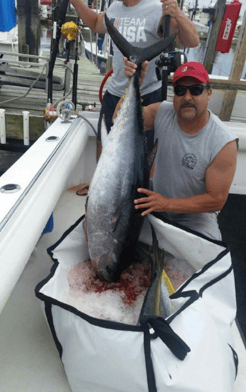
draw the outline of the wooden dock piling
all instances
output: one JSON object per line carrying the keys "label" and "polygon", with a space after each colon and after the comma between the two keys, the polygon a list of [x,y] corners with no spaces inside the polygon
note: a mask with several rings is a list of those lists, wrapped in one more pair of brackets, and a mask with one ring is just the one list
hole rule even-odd
{"label": "wooden dock piling", "polygon": [[[19,39],[18,47],[19,53],[28,54],[39,55],[40,43],[40,33],[41,29],[39,11],[39,0],[17,0],[18,29],[18,41]],[[31,59],[19,57],[19,61],[28,61],[37,62],[37,59]]]}
{"label": "wooden dock piling", "polygon": [[[241,78],[246,56],[246,11],[244,14],[243,21],[238,40],[230,73],[229,80],[233,82],[239,82]],[[237,90],[227,90],[224,95],[224,98],[220,114],[220,119],[223,121],[229,121],[231,117],[232,112],[236,98],[237,94]]]}
{"label": "wooden dock piling", "polygon": [[208,73],[211,74],[215,57],[215,49],[217,41],[220,28],[224,14],[225,10],[226,0],[217,0],[216,6],[216,10],[212,20],[211,21],[211,25],[208,36],[206,44],[206,48],[203,63]]}

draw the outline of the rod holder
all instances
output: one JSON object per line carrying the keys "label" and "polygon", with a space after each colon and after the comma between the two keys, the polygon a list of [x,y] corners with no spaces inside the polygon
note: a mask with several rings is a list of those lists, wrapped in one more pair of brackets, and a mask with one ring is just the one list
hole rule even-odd
{"label": "rod holder", "polygon": [[0,136],[1,144],[6,144],[6,131],[5,114],[5,109],[0,109]]}
{"label": "rod holder", "polygon": [[23,111],[23,135],[24,145],[28,145],[27,146],[30,144],[29,135],[29,114],[31,114],[27,111]]}

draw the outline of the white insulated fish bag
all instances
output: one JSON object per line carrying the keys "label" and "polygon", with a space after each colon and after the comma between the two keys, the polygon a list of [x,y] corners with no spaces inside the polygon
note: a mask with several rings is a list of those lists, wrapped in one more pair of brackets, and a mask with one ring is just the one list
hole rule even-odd
{"label": "white insulated fish bag", "polygon": [[149,220],[156,232],[160,247],[174,256],[181,264],[183,259],[194,272],[170,298],[177,311],[165,320],[155,317],[151,317],[141,320],[141,325],[135,326],[93,318],[64,303],[62,299],[64,290],[69,289],[66,274],[68,267],[79,263],[89,257],[81,218],[62,236],[61,240],[48,250],[54,262],[50,275],[36,286],[36,296],[44,302],[44,308],[47,320],[66,372],[69,383],[73,392],[232,392],[237,372],[237,356],[233,348],[231,325],[235,318],[236,308],[234,277],[230,254],[222,242],[210,240],[203,236],[163,221],[150,214],[142,231],[140,240],[150,244],[152,241]]}

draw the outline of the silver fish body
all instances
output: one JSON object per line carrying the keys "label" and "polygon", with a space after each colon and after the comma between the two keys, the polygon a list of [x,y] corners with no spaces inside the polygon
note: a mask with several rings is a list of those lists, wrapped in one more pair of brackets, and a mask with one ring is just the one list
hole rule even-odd
{"label": "silver fish body", "polygon": [[119,114],[103,146],[103,150],[90,186],[87,208],[87,232],[89,252],[92,262],[96,269],[98,274],[108,281],[114,281],[118,279],[121,273],[130,263],[134,248],[142,227],[143,219],[140,211],[135,209],[133,200],[141,196],[137,191],[138,187],[148,188],[150,167],[154,157],[148,159],[146,139],[144,137],[144,132],[141,99],[139,89],[139,76],[141,65],[145,60],[151,60],[171,44],[176,37],[176,33],[146,48],[133,47],[115,28],[105,14],[105,22],[110,36],[123,55],[135,62],[138,70],[132,79],[125,99]]}
{"label": "silver fish body", "polygon": [[99,275],[109,281],[117,280],[120,274],[130,261],[131,247],[134,246],[139,236],[143,221],[143,217],[134,207],[133,200],[140,196],[137,191],[138,187],[148,188],[150,165],[148,161],[147,145],[144,136],[142,110],[138,82],[138,78],[132,78],[126,96],[119,114],[104,144],[103,150],[90,186],[87,208],[87,232],[90,257]]}

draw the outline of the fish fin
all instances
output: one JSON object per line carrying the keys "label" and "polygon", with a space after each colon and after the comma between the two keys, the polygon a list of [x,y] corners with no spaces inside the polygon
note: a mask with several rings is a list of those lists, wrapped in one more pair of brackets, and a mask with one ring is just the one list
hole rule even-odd
{"label": "fish fin", "polygon": [[112,39],[115,44],[124,56],[128,58],[131,61],[135,63],[139,68],[145,60],[149,61],[151,60],[162,52],[176,39],[177,33],[175,33],[164,39],[161,39],[158,43],[153,44],[146,48],[140,48],[132,46],[118,31],[113,25],[105,13],[105,21],[108,32]]}
{"label": "fish fin", "polygon": [[160,249],[158,246],[158,240],[154,229],[152,225],[151,224],[152,236],[152,244],[155,262],[155,267],[158,272],[158,274],[162,274],[163,268],[164,270],[165,258],[165,253],[164,249]]}
{"label": "fish fin", "polygon": [[83,224],[84,231],[87,244],[88,244],[88,240],[87,227],[87,211],[89,196],[86,197],[85,208],[85,216]]}
{"label": "fish fin", "polygon": [[150,168],[151,168],[155,158],[157,151],[158,144],[158,140],[157,138],[152,149],[147,159],[149,167]]}
{"label": "fish fin", "polygon": [[168,275],[164,269],[163,268],[162,278],[163,282],[165,285],[167,289],[169,296],[175,293],[176,290],[175,289]]}
{"label": "fish fin", "polygon": [[106,139],[108,135],[106,126],[105,119],[104,114],[101,122],[101,137],[102,147],[105,147]]}
{"label": "fish fin", "polygon": [[118,217],[114,224],[113,228],[113,232],[115,232],[117,229],[119,222],[121,221],[122,215],[124,211],[125,207],[127,203],[127,201],[124,202],[118,206],[118,207],[115,212],[115,216],[117,216]]}

